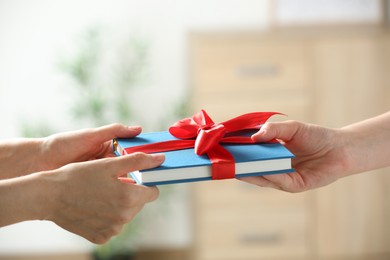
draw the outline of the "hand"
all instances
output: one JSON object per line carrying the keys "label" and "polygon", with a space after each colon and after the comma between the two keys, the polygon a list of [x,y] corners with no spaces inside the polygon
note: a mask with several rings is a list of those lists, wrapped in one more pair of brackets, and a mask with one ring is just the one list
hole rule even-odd
{"label": "hand", "polygon": [[48,173],[50,179],[51,177],[57,185],[51,187],[57,195],[48,198],[47,205],[50,208],[43,211],[49,214],[43,217],[56,223],[56,224],[69,231],[82,236],[94,243],[104,243],[113,236],[120,232],[124,224],[132,220],[135,215],[141,210],[145,203],[155,200],[158,196],[158,189],[155,187],[149,187],[121,182],[118,178],[132,171],[156,167],[162,163],[165,157],[161,154],[149,155],[141,153],[135,153],[135,154],[113,158],[108,158],[86,162],[69,164],[63,167]]}
{"label": "hand", "polygon": [[37,162],[41,162],[38,169],[34,169],[38,171],[56,169],[69,163],[86,161],[96,159],[115,156],[114,155],[111,144],[112,139],[117,137],[124,138],[130,138],[139,134],[143,130],[138,126],[134,126],[130,127],[119,124],[113,124],[102,127],[87,129],[64,133],[55,134],[44,139],[42,147],[43,147],[43,153],[42,160],[37,160]]}
{"label": "hand", "polygon": [[282,142],[295,156],[292,160],[292,165],[296,172],[285,174],[278,174],[252,177],[242,178],[241,180],[264,187],[270,187],[290,192],[299,192],[323,186],[333,182],[344,175],[349,167],[349,162],[344,143],[346,142],[343,136],[342,131],[294,121],[288,121],[284,122],[268,122],[255,134],[251,137],[256,141],[261,142],[266,142],[276,138]]}

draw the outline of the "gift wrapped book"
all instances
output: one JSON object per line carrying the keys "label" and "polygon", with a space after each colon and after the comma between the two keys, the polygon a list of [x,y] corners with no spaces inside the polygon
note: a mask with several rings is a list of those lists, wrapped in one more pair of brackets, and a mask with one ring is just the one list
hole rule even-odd
{"label": "gift wrapped book", "polygon": [[158,153],[163,152],[167,156],[165,161],[160,167],[129,173],[137,183],[150,186],[154,185],[234,178],[293,172],[291,165],[291,159],[295,156],[281,144],[275,140],[269,143],[256,143],[249,137],[254,133],[273,115],[280,113],[270,112],[258,112],[245,114],[221,123],[215,124],[203,109],[192,117],[181,120],[176,123],[166,132],[158,132],[144,133],[134,138],[124,139],[118,138],[113,140],[113,147],[115,154],[119,156],[135,152]]}

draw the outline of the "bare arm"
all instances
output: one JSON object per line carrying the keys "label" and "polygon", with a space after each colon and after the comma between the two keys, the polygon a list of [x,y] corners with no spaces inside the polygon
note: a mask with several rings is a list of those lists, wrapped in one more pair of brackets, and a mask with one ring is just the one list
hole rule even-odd
{"label": "bare arm", "polygon": [[379,168],[390,166],[390,112],[347,126],[341,129],[341,131],[345,137],[347,149],[347,152],[351,161],[350,164],[349,174],[357,173]]}
{"label": "bare arm", "polygon": [[41,148],[43,141],[42,139],[36,139],[18,138],[20,139],[5,140],[0,142],[0,179],[4,179],[16,177],[25,175],[36,171],[39,167],[39,162],[38,158],[42,158],[42,152]]}

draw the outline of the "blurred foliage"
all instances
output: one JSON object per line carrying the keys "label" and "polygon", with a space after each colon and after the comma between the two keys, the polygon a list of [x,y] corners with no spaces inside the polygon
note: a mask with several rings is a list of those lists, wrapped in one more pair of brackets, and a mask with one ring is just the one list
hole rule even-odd
{"label": "blurred foliage", "polygon": [[79,121],[87,122],[89,126],[99,126],[114,122],[121,122],[125,123],[134,118],[132,111],[131,102],[129,102],[133,89],[140,86],[144,86],[148,78],[148,57],[149,46],[147,42],[134,37],[128,37],[118,40],[113,36],[96,27],[87,31],[81,39],[80,48],[73,56],[60,62],[59,67],[72,78],[77,89],[77,94],[74,98],[74,103],[70,113]]}
{"label": "blurred foliage", "polygon": [[[125,124],[134,119],[135,116],[130,102],[132,94],[132,90],[141,86],[146,86],[149,76],[149,45],[147,41],[130,35],[118,37],[100,28],[96,27],[90,29],[83,33],[75,44],[77,47],[74,53],[66,53],[57,65],[60,70],[73,82],[69,85],[73,102],[69,110],[71,117],[83,125],[89,127],[96,127],[115,122],[123,123]],[[20,130],[22,136],[29,137],[42,137],[56,132],[55,127],[51,126],[49,122],[38,122],[31,123],[27,120],[23,120]]]}
{"label": "blurred foliage", "polygon": [[84,35],[81,47],[78,53],[72,59],[67,61],[60,64],[65,71],[69,73],[70,76],[82,87],[88,87],[92,82],[94,72],[95,64],[98,62],[100,49],[99,36],[100,32],[96,29],[91,29]]}
{"label": "blurred foliage", "polygon": [[167,131],[170,125],[171,125],[178,120],[184,118],[189,117],[189,105],[188,98],[184,98],[173,104],[172,105],[172,109],[171,113],[166,113],[164,118],[161,118],[155,131]]}
{"label": "blurred foliage", "polygon": [[21,136],[26,137],[32,138],[39,137],[45,137],[55,133],[55,131],[51,125],[47,122],[43,122],[37,123],[36,121],[33,125],[29,123],[26,122],[28,121],[23,121],[23,122],[19,127],[19,131],[21,132]]}

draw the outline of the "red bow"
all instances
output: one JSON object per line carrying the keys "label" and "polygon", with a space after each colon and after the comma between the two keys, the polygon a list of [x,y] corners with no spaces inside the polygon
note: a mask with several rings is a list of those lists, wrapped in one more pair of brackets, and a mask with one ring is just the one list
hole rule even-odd
{"label": "red bow", "polygon": [[180,120],[170,127],[169,131],[173,136],[183,140],[173,140],[132,147],[125,149],[126,153],[139,152],[144,152],[148,153],[170,151],[183,149],[194,148],[196,154],[199,155],[207,154],[212,164],[212,179],[226,179],[235,177],[235,161],[233,156],[220,143],[229,143],[252,144],[255,142],[249,137],[241,136],[235,136],[225,137],[226,134],[236,132],[242,130],[257,129],[269,119],[273,115],[281,113],[273,112],[255,112],[242,115],[216,125],[203,109],[190,118]]}

